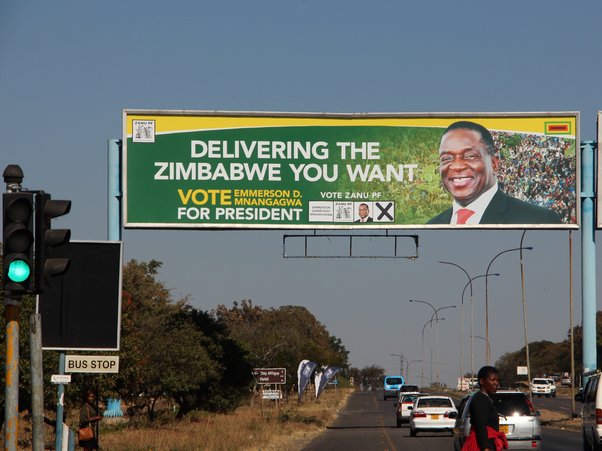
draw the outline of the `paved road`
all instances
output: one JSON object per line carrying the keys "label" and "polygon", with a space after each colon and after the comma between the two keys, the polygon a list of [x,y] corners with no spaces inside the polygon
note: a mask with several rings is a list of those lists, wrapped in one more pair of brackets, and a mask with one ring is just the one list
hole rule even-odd
{"label": "paved road", "polygon": [[[302,451],[424,451],[453,450],[453,440],[449,433],[421,433],[416,437],[409,437],[409,427],[397,428],[395,422],[395,413],[394,400],[383,401],[381,391],[373,392],[357,392],[352,394],[345,410],[340,413],[334,425],[306,446]],[[581,449],[581,436],[578,432],[554,430],[546,428],[543,433],[544,441],[544,450],[549,451],[563,451]]]}
{"label": "paved road", "polygon": [[[571,417],[572,413],[573,403],[570,397],[562,396],[564,397],[559,396],[555,398],[535,397],[533,399],[533,403],[536,409],[544,409],[553,411],[558,412],[567,417]],[[578,402],[575,402],[575,413],[579,413],[582,407],[582,403]]]}

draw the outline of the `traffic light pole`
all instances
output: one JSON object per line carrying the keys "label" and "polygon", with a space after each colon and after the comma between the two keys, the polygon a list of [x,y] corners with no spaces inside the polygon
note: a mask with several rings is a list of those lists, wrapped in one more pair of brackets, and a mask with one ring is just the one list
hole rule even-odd
{"label": "traffic light pole", "polygon": [[[69,266],[69,259],[59,257],[54,251],[70,241],[70,229],[52,229],[51,219],[68,214],[72,203],[68,200],[53,200],[50,195],[40,191],[22,190],[23,172],[19,165],[11,164],[6,167],[3,173],[3,178],[6,185],[6,193],[2,193],[2,267],[3,271],[2,290],[4,294],[5,306],[6,334],[5,379],[5,423],[4,446],[5,450],[16,451],[18,442],[19,386],[19,308],[23,296],[42,293],[53,277],[63,274]],[[57,432],[62,425],[62,414],[57,420]],[[34,421],[38,418],[34,413]]]}
{"label": "traffic light pole", "polygon": [[20,295],[12,297],[5,293],[6,346],[5,390],[5,435],[4,446],[5,450],[16,450],[18,438],[18,408],[19,386],[19,309]]}
{"label": "traffic light pole", "polygon": [[[9,290],[8,288],[17,287],[4,280],[4,287],[5,317],[6,325],[5,388],[5,402],[4,411],[5,417],[4,450],[13,451],[17,449],[18,437],[18,419],[19,379],[19,309],[22,293]],[[3,175],[8,193],[18,193],[21,189],[21,185],[23,178],[23,173],[19,165],[10,165],[5,168]],[[3,230],[3,246],[6,251],[8,231]],[[12,216],[7,205],[3,205],[4,216]],[[8,268],[7,255],[4,251],[3,260],[3,267]],[[8,219],[4,217],[3,222],[3,227],[7,226]],[[6,270],[4,275],[5,279],[8,274]],[[15,214],[15,217],[21,215]]]}

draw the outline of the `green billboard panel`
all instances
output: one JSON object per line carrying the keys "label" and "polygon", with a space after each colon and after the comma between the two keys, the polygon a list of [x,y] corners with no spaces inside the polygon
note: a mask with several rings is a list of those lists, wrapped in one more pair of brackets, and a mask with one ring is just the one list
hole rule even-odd
{"label": "green billboard panel", "polygon": [[471,114],[317,114],[163,111],[125,110],[124,115],[124,226],[130,228],[309,228],[313,229],[392,228],[577,228],[577,113]]}

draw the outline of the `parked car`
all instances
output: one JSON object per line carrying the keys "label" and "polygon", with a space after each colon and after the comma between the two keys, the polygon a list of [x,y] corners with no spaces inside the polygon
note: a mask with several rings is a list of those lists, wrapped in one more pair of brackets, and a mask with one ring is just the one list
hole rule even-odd
{"label": "parked car", "polygon": [[564,372],[560,380],[561,385],[564,386],[571,386],[571,377],[569,373],[568,372]]}
{"label": "parked car", "polygon": [[[517,449],[541,450],[542,445],[541,426],[539,418],[540,414],[534,408],[528,394],[520,391],[498,390],[493,399],[497,410],[500,415],[500,430],[506,434],[510,450]],[[463,399],[458,410],[459,414],[454,427],[454,450],[460,451],[470,432],[470,423],[469,406],[473,395],[467,395]]]}
{"label": "parked car", "polygon": [[555,384],[553,388],[548,379],[544,378],[533,378],[530,385],[532,395],[540,397],[543,396],[549,397],[555,395]]}
{"label": "parked car", "polygon": [[601,439],[602,433],[602,393],[600,381],[600,372],[590,376],[582,393],[575,396],[576,399],[584,403],[581,411],[583,440],[583,450],[589,450],[598,451],[602,450],[602,443]]}
{"label": "parked car", "polygon": [[450,431],[453,435],[453,429],[458,412],[452,399],[446,396],[418,396],[414,402],[413,406],[409,407],[410,412],[410,436],[415,437],[419,431]]}
{"label": "parked car", "polygon": [[384,381],[384,392],[383,399],[385,400],[390,397],[398,398],[397,396],[401,386],[404,384],[404,380],[402,376],[385,376]]}
{"label": "parked car", "polygon": [[410,415],[411,410],[408,408],[414,405],[416,398],[421,394],[418,392],[406,392],[400,392],[396,410],[396,424],[398,428],[402,426],[403,423],[409,423]]}

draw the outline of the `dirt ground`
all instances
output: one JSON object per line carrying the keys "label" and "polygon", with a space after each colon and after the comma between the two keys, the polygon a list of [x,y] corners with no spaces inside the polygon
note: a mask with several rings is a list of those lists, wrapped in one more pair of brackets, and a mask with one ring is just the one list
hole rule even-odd
{"label": "dirt ground", "polygon": [[544,426],[560,429],[580,430],[581,426],[581,418],[571,418],[556,412],[549,411],[544,409],[540,409],[540,415],[541,424]]}

